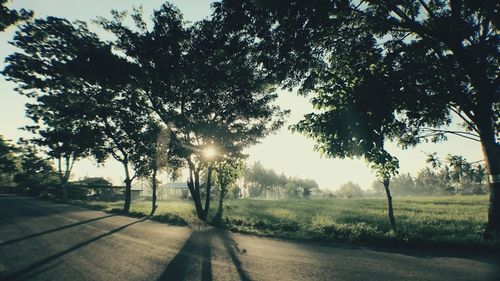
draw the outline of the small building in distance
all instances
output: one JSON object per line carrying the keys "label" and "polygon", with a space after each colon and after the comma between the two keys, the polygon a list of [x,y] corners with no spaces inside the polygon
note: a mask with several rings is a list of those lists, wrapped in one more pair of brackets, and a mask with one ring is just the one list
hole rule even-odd
{"label": "small building in distance", "polygon": [[82,179],[77,181],[72,182],[69,184],[76,185],[91,187],[111,187],[112,185],[112,183],[105,179],[101,177],[86,177]]}
{"label": "small building in distance", "polygon": [[[189,195],[189,190],[186,182],[182,182],[168,182],[165,184],[159,184],[157,191],[157,200],[177,200],[188,199]],[[142,186],[141,196],[143,197],[150,198],[152,195],[152,191],[150,187],[146,187]]]}
{"label": "small building in distance", "polygon": [[[69,196],[70,198],[73,197],[76,199],[84,199],[82,197],[86,197],[89,199],[100,201],[115,201],[124,200],[125,186],[113,186],[111,182],[101,177],[86,177],[86,178],[76,181],[70,183]],[[134,200],[139,199],[141,190],[131,189],[131,199]],[[75,192],[74,196],[70,195]]]}

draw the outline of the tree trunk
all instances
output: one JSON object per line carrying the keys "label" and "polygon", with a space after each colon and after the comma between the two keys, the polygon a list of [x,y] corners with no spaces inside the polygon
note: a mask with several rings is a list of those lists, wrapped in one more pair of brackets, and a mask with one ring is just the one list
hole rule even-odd
{"label": "tree trunk", "polygon": [[195,205],[197,216],[200,220],[203,220],[203,209],[201,203],[201,199],[199,187],[199,172],[190,167],[190,177],[188,183],[188,187],[193,201]]}
{"label": "tree trunk", "polygon": [[62,160],[60,156],[58,159],[58,168],[59,182],[61,190],[61,199],[65,201],[68,199],[68,191],[67,180],[65,180],[65,177],[62,170]]}
{"label": "tree trunk", "polygon": [[123,212],[125,213],[129,213],[130,209],[131,201],[131,185],[132,181],[130,177],[128,166],[128,164],[129,163],[125,162],[123,164],[124,166],[126,178],[125,176],[125,190],[124,203]]}
{"label": "tree trunk", "polygon": [[152,181],[152,207],[150,215],[153,216],[158,206],[156,205],[157,199],[157,168],[155,167],[153,168]]}
{"label": "tree trunk", "polygon": [[489,187],[490,193],[488,215],[488,222],[486,228],[486,233],[500,233],[500,147],[498,143],[496,143],[493,131],[487,132],[481,130],[480,134],[483,154],[485,159],[487,169],[489,176]]}
{"label": "tree trunk", "polygon": [[222,223],[223,207],[223,202],[226,192],[226,188],[225,186],[221,186],[220,194],[219,199],[217,212],[214,220],[216,224],[220,225]]}
{"label": "tree trunk", "polygon": [[395,219],[393,210],[392,197],[391,192],[389,187],[390,181],[389,179],[384,179],[383,182],[387,198],[388,204],[388,215],[393,231],[397,234],[396,220]]}
{"label": "tree trunk", "polygon": [[208,169],[207,181],[206,184],[206,188],[205,205],[203,213],[203,218],[202,220],[206,222],[207,220],[210,207],[210,197],[211,193],[212,169],[210,166]]}
{"label": "tree trunk", "polygon": [[226,194],[228,190],[227,189],[228,184],[224,179],[223,174],[223,170],[219,168],[218,173],[218,179],[220,193],[219,196],[218,208],[215,216],[214,221],[216,225],[222,225],[223,205],[223,201]]}

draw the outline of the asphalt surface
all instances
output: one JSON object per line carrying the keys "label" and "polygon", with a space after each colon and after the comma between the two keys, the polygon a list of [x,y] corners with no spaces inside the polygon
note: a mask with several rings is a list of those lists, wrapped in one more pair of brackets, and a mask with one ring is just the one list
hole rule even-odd
{"label": "asphalt surface", "polygon": [[455,257],[447,253],[433,254],[413,251],[375,250],[351,246],[325,246],[277,240],[230,233],[205,227],[201,228],[179,227],[99,212],[62,204],[58,204],[30,198],[0,195],[0,280],[147,280],[371,280],[456,280],[500,280],[500,260],[492,257]]}

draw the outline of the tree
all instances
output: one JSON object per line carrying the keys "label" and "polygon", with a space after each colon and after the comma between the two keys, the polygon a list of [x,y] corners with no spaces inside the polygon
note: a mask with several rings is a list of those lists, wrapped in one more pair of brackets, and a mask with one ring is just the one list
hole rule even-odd
{"label": "tree", "polygon": [[[352,86],[352,80],[346,80],[343,74],[347,66],[355,72],[373,68],[371,62],[337,60],[341,57],[350,57],[358,37],[376,41],[375,49],[381,56],[378,68],[390,82],[386,84],[387,90],[375,94],[387,103],[383,106],[400,122],[403,128],[395,138],[403,147],[414,145],[425,140],[439,141],[445,139],[446,134],[455,134],[481,143],[490,179],[490,205],[488,217],[487,231],[498,231],[500,227],[500,180],[500,146],[498,142],[500,109],[498,68],[500,55],[498,33],[499,23],[499,5],[497,1],[405,1],[396,3],[392,1],[339,1],[335,0],[301,1],[242,1],[226,0],[216,6],[216,12],[223,13],[236,28],[244,30],[257,37],[255,50],[262,56],[263,66],[278,80],[289,86],[298,85],[303,93],[322,84],[331,85],[322,92],[316,93],[317,98],[327,95],[342,101],[342,91],[349,91]],[[453,115],[464,122],[464,131],[448,128]]]}
{"label": "tree", "polygon": [[57,185],[58,179],[57,173],[53,169],[51,163],[41,156],[40,155],[36,148],[28,144],[25,144],[20,147],[20,156],[19,154],[20,161],[19,170],[14,177],[14,182],[28,194],[33,196],[39,195],[49,187]]}
{"label": "tree", "polygon": [[392,197],[392,193],[389,185],[392,178],[398,174],[399,163],[398,159],[392,156],[388,153],[383,150],[381,152],[377,153],[373,156],[369,156],[368,161],[372,162],[371,168],[376,171],[377,176],[382,183],[386,194],[388,206],[388,215],[392,228],[395,233],[398,233],[396,222],[393,209]]}
{"label": "tree", "polygon": [[[249,39],[235,33],[226,32],[217,18],[201,21],[189,27],[183,26],[182,17],[177,9],[169,4],[165,4],[154,14],[152,30],[147,30],[141,15],[137,10],[131,13],[137,28],[131,29],[123,24],[125,13],[114,12],[113,20],[100,20],[104,27],[114,33],[117,38],[115,46],[124,52],[128,58],[143,70],[136,80],[143,81],[139,86],[150,107],[171,131],[176,154],[183,158],[189,171],[188,185],[199,219],[206,221],[209,209],[213,167],[222,158],[237,160],[243,157],[242,150],[283,125],[283,113],[278,107],[271,104],[276,97],[246,46]],[[205,191],[205,203],[203,207],[200,176],[203,169],[208,170]],[[205,153],[208,149],[216,149],[218,153],[212,160]]]}
{"label": "tree", "polygon": [[174,179],[178,171],[182,167],[183,161],[176,156],[171,148],[171,132],[168,128],[164,128],[156,122],[151,120],[144,134],[145,139],[142,147],[144,151],[140,153],[134,154],[133,161],[137,167],[142,167],[140,173],[142,177],[150,177],[152,190],[151,211],[150,215],[154,214],[157,208],[157,191],[159,183],[160,183],[157,178],[159,172],[165,171],[171,174]]}
{"label": "tree", "polygon": [[49,146],[53,155],[66,158],[66,166],[77,157],[85,155],[87,151],[96,158],[98,162],[103,162],[109,154],[123,165],[125,173],[125,194],[124,211],[129,212],[131,197],[131,184],[143,168],[137,160],[134,164],[133,159],[138,158],[137,154],[144,152],[144,133],[149,122],[149,114],[143,105],[145,101],[133,85],[132,75],[137,68],[111,51],[111,46],[103,42],[81,22],[72,23],[60,18],[49,17],[45,19],[38,19],[22,26],[15,36],[13,44],[24,52],[11,55],[7,58],[8,64],[2,73],[9,79],[19,84],[18,93],[37,98],[37,103],[28,106],[28,111],[32,113],[34,119],[40,118],[44,124],[41,142]]}
{"label": "tree", "polygon": [[341,185],[338,191],[336,192],[338,196],[347,198],[349,199],[354,198],[358,198],[362,197],[364,193],[362,189],[359,185],[352,182],[348,182],[348,183]]}
{"label": "tree", "polygon": [[[58,162],[59,183],[63,190],[62,195],[65,200],[67,194],[66,185],[70,177],[72,168],[75,161],[89,155],[91,151],[102,144],[102,136],[91,127],[83,117],[82,111],[87,105],[78,94],[75,94],[77,81],[68,65],[68,61],[77,57],[81,47],[88,46],[91,39],[84,25],[80,23],[76,28],[63,19],[49,18],[45,20],[38,20],[24,24],[16,34],[12,44],[22,49],[25,53],[14,53],[5,60],[8,64],[2,73],[11,81],[18,83],[17,92],[30,98],[34,102],[26,103],[26,112],[28,117],[34,121],[35,125],[24,128],[34,133],[33,143],[47,148],[47,154]],[[68,42],[66,46],[54,38],[60,38],[64,42]]]}
{"label": "tree", "polygon": [[16,147],[12,145],[0,135],[0,181],[1,185],[6,186],[13,186],[13,178],[15,174],[18,170],[18,160],[16,156]]}
{"label": "tree", "polygon": [[215,168],[216,172],[215,177],[215,181],[219,188],[219,199],[217,211],[213,221],[217,224],[219,224],[222,222],[224,206],[223,208],[223,201],[226,195],[233,187],[232,187],[238,178],[241,174],[243,166],[243,161],[233,161],[228,159],[225,161],[220,161]]}
{"label": "tree", "polygon": [[398,176],[393,178],[391,184],[394,195],[410,195],[414,194],[415,188],[414,180],[413,179],[409,173],[407,174],[402,174]]}
{"label": "tree", "polygon": [[[26,126],[25,129],[35,134],[31,142],[39,146],[46,148],[48,156],[57,161],[57,169],[59,177],[59,184],[62,189],[62,199],[67,199],[67,184],[70,178],[74,163],[80,159],[91,155],[92,150],[96,150],[104,145],[101,133],[87,124],[85,119],[76,119],[74,113],[80,111],[85,104],[77,100],[72,96],[67,94],[54,92],[50,94],[37,96],[35,102],[26,104],[26,115],[37,125],[31,126]],[[12,68],[17,63],[11,60]]]}
{"label": "tree", "polygon": [[33,13],[24,9],[19,10],[19,11],[12,9],[10,9],[5,6],[8,1],[9,0],[0,0],[0,32],[5,30],[6,28],[15,23],[22,20],[26,20],[32,17]]}
{"label": "tree", "polygon": [[306,199],[310,198],[311,195],[314,190],[318,190],[318,185],[314,180],[308,179],[292,178],[288,180],[288,181],[284,186],[287,197],[293,199],[297,199],[301,198]]}
{"label": "tree", "polygon": [[436,153],[428,155],[427,162],[435,169],[439,168],[438,174],[443,182],[447,185],[446,192],[448,193],[452,188],[454,192],[471,193],[475,193],[480,194],[484,193],[482,184],[484,180],[486,172],[484,166],[477,162],[483,162],[481,161],[469,162],[462,156],[448,154],[444,160],[438,158]]}
{"label": "tree", "polygon": [[[250,166],[245,166],[244,171],[244,178],[249,194],[249,196],[254,198],[263,196],[275,186],[279,184],[279,179],[275,171],[271,169],[267,169],[259,162],[255,162]],[[288,179],[285,177],[287,179],[281,184],[282,189],[288,183]]]}

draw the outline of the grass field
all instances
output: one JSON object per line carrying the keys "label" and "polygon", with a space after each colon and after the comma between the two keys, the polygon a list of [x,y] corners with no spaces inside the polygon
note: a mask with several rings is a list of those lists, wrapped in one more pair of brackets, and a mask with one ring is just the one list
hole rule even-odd
{"label": "grass field", "polygon": [[[233,231],[276,237],[320,241],[383,242],[393,242],[442,245],[454,245],[498,247],[498,241],[484,240],[482,234],[487,218],[488,196],[452,196],[442,197],[394,198],[395,215],[401,235],[396,235],[391,231],[387,216],[385,199],[328,199],[306,200],[228,200],[225,205],[224,226]],[[188,201],[167,201],[160,203],[154,219],[175,224],[192,224],[197,222],[193,204]],[[142,201],[134,201],[131,206],[132,215],[147,215],[150,211],[150,202]],[[94,202],[84,204],[90,207],[110,211],[120,209],[123,202],[108,203]]]}

